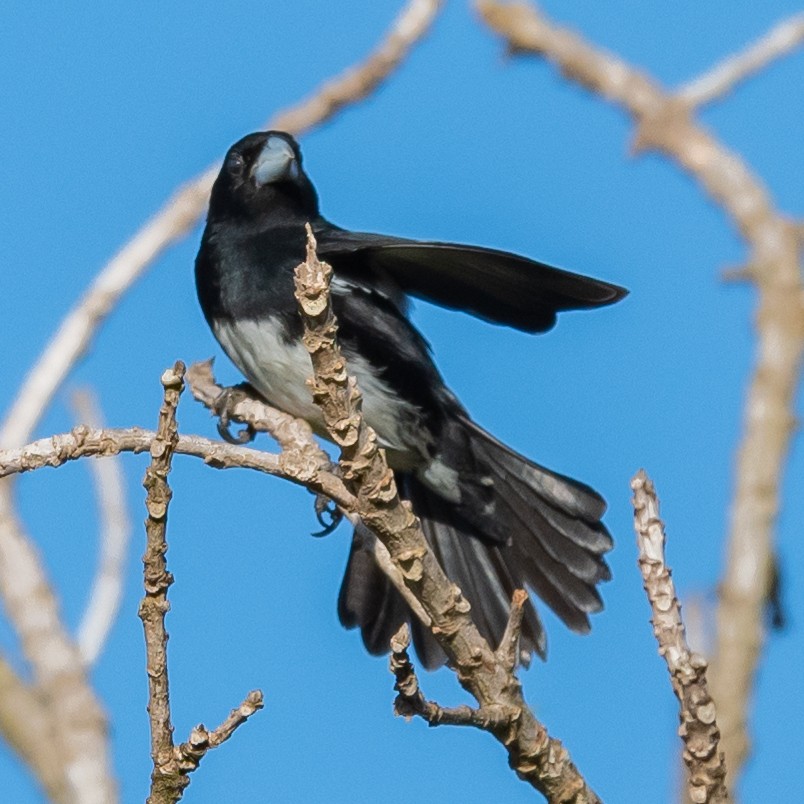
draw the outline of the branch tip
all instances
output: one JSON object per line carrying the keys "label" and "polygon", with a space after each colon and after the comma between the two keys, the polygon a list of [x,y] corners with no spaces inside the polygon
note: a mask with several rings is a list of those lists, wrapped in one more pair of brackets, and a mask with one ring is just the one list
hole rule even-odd
{"label": "branch tip", "polygon": [[528,593],[523,589],[516,589],[512,596],[512,602],[506,627],[495,655],[497,659],[513,672],[518,664],[520,653],[519,649],[522,623],[526,604],[528,600]]}
{"label": "branch tip", "polygon": [[725,782],[726,772],[724,756],[720,749],[720,733],[717,726],[715,706],[708,690],[706,675],[707,663],[703,657],[692,652],[688,646],[680,606],[664,552],[666,537],[664,525],[659,516],[659,504],[654,485],[643,469],[631,481],[634,497],[634,522],[639,551],[639,563],[644,585],[652,610],[652,622],[660,653],[670,672],[672,686],[680,705],[679,719],[680,723],[679,733],[684,743],[683,757],[689,772],[688,792],[692,800],[698,802],[724,802],[730,800]]}
{"label": "branch tip", "polygon": [[391,639],[390,644],[391,650],[393,654],[400,654],[407,651],[410,645],[411,637],[409,623],[403,623],[403,624]]}

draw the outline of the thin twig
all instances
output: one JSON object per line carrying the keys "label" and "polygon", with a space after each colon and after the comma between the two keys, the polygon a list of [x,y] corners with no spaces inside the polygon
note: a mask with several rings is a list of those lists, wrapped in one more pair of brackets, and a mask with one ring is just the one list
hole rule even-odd
{"label": "thin twig", "polygon": [[[119,611],[122,598],[128,549],[132,528],[127,508],[124,476],[119,461],[113,459],[106,461],[95,461],[90,464],[98,506],[100,525],[99,555],[96,573],[92,585],[87,606],[77,632],[77,644],[83,660],[88,665],[93,665],[101,651]],[[96,399],[87,389],[73,393],[72,403],[78,420],[91,428],[101,428],[103,423]]]}
{"label": "thin twig", "polygon": [[229,715],[220,726],[210,732],[201,723],[192,730],[188,741],[176,746],[174,750],[181,773],[186,775],[196,770],[201,760],[209,750],[218,746],[230,738],[236,729],[264,706],[263,694],[258,689],[250,692],[244,701],[237,708],[232,710]]}
{"label": "thin twig", "polygon": [[658,150],[682,167],[728,214],[750,247],[746,262],[760,295],[755,317],[758,339],[754,370],[746,398],[728,540],[717,615],[717,642],[710,680],[713,696],[717,700],[723,747],[729,762],[729,784],[735,786],[748,752],[747,711],[765,635],[764,610],[772,582],[773,547],[784,468],[795,426],[793,400],[800,379],[804,341],[801,300],[804,294],[800,262],[801,241],[794,224],[776,210],[764,185],[741,160],[692,119],[689,102],[662,89],[658,83],[620,58],[592,46],[575,33],[552,24],[535,6],[478,0],[476,5],[487,25],[503,36],[512,50],[541,54],[556,65],[565,76],[628,110],[637,124],[636,147]]}
{"label": "thin twig", "polygon": [[506,662],[501,662],[471,620],[470,606],[444,572],[429,547],[410,505],[399,498],[394,478],[372,429],[364,422],[361,412],[362,400],[355,379],[350,376],[336,340],[337,324],[330,304],[329,287],[332,267],[317,260],[312,232],[308,226],[307,260],[296,268],[296,293],[304,326],[304,343],[310,353],[314,376],[310,383],[314,399],[323,414],[330,437],[341,449],[341,465],[345,480],[357,497],[359,517],[384,544],[407,585],[431,620],[431,631],[447,655],[461,684],[477,699],[482,712],[504,712],[508,716],[490,721],[487,727],[509,752],[509,762],[519,776],[545,795],[548,801],[581,804],[600,801],[572,762],[563,744],[550,736],[525,703],[520,684]]}
{"label": "thin twig", "polygon": [[698,108],[722,97],[734,89],[736,85],[768,66],[771,62],[793,51],[804,42],[804,14],[799,13],[776,24],[773,28],[742,51],[729,57],[709,71],[678,89],[675,95],[691,106]]}
{"label": "thin twig", "polygon": [[421,717],[431,726],[445,725],[462,726],[469,726],[492,732],[506,727],[519,713],[515,710],[511,711],[501,707],[490,707],[475,709],[465,705],[454,707],[443,707],[436,703],[426,699],[422,691],[408,652],[410,644],[410,628],[406,622],[391,640],[391,654],[388,666],[395,677],[394,689],[399,693],[394,704],[394,714],[409,719],[415,716]]}
{"label": "thin twig", "polygon": [[[281,477],[325,495],[347,510],[355,510],[356,502],[337,475],[292,453],[278,455],[240,446],[232,445],[193,435],[180,435],[175,448],[176,453],[199,457],[208,465],[216,469],[246,468]],[[156,437],[155,432],[138,428],[92,430],[80,425],[70,432],[38,440],[15,450],[0,450],[0,478],[48,467],[57,467],[69,461],[87,457],[106,457],[124,452],[141,453],[151,449]]]}
{"label": "thin twig", "polygon": [[527,592],[521,588],[514,591],[508,621],[496,653],[497,659],[514,672],[517,666],[520,655],[520,644],[521,630],[525,608],[528,598]]}
{"label": "thin twig", "polygon": [[[365,528],[365,538],[370,539],[370,548],[376,562],[380,568],[391,581],[413,613],[422,623],[426,628],[430,628],[432,624],[429,616],[417,598],[411,593],[399,568],[393,561],[387,548],[372,532]],[[353,519],[359,519],[354,514]]]}
{"label": "thin twig", "polygon": [[679,733],[684,743],[683,759],[689,771],[688,790],[690,800],[696,804],[720,804],[729,800],[725,782],[726,768],[724,756],[720,749],[720,734],[716,721],[715,705],[708,691],[706,675],[707,663],[703,657],[692,652],[687,643],[681,611],[669,568],[665,560],[665,529],[659,515],[659,504],[653,483],[641,469],[632,480],[635,527],[639,552],[639,564],[645,588],[653,613],[652,622],[660,653],[668,667],[674,692],[679,701]]}

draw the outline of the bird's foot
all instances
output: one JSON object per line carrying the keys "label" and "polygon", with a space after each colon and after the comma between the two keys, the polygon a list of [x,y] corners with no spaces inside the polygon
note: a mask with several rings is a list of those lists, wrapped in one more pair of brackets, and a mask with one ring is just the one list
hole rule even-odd
{"label": "bird's foot", "polygon": [[247,382],[238,385],[229,387],[223,389],[211,407],[212,413],[218,417],[217,430],[221,437],[230,444],[239,445],[250,443],[256,436],[257,432],[251,424],[246,422],[242,428],[234,434],[231,429],[232,419],[232,409],[245,398],[249,398],[255,395],[251,387]]}
{"label": "bird's foot", "polygon": [[310,534],[314,537],[319,538],[327,536],[333,532],[343,519],[343,513],[339,507],[333,501],[321,494],[316,494],[316,497],[314,506],[317,520],[322,526],[323,530]]}

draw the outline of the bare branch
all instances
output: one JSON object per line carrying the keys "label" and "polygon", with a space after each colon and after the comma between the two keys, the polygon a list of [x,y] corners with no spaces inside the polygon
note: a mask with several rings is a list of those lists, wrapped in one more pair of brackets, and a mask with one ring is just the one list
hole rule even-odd
{"label": "bare branch", "polygon": [[631,482],[640,567],[646,592],[653,611],[652,622],[660,653],[667,664],[675,694],[680,704],[679,733],[684,743],[683,757],[689,772],[689,799],[697,804],[718,804],[730,800],[725,784],[726,770],[724,756],[719,748],[720,734],[716,721],[715,705],[708,691],[706,676],[707,664],[703,657],[692,652],[687,643],[680,605],[665,557],[666,530],[659,516],[659,505],[654,485],[641,469]]}
{"label": "bare branch", "polygon": [[736,85],[763,69],[773,61],[795,50],[804,40],[804,14],[798,14],[776,24],[772,29],[740,53],[732,55],[715,67],[677,90],[676,96],[691,106],[698,108],[722,97],[734,89]]}
{"label": "bare branch", "polygon": [[[353,478],[361,476],[363,498],[356,498],[344,485],[340,478],[321,468],[318,461],[298,460],[290,450],[280,457],[244,447],[214,442],[195,436],[179,436],[174,451],[195,455],[216,468],[240,466],[282,476],[328,496],[346,511],[360,513],[363,520],[371,523],[391,553],[397,576],[402,576],[409,593],[416,597],[433,623],[439,639],[459,671],[462,681],[480,703],[481,722],[508,748],[514,768],[552,801],[582,802],[598,800],[581,779],[560,742],[549,737],[524,703],[518,681],[486,644],[468,617],[468,604],[445,576],[427,547],[415,518],[394,492],[393,477],[373,444],[374,437],[357,418],[355,433],[364,432],[357,442],[363,445],[352,461]],[[93,431],[80,426],[68,434],[40,440],[20,449],[0,451],[0,475],[59,465],[68,460],[89,455],[105,455],[125,451],[141,452],[152,447],[156,434],[138,429]],[[509,713],[503,726],[501,712]],[[389,486],[375,480],[388,478]],[[347,380],[345,388],[355,387]]]}
{"label": "bare branch", "polygon": [[307,261],[296,268],[296,292],[304,326],[304,343],[310,353],[314,376],[310,382],[314,400],[322,411],[330,436],[341,449],[341,466],[346,480],[358,499],[357,513],[388,550],[405,583],[430,618],[432,632],[447,655],[462,685],[478,700],[482,712],[505,712],[508,716],[488,722],[488,730],[508,749],[511,768],[551,801],[579,804],[600,801],[571,762],[568,752],[558,740],[550,737],[525,703],[520,684],[509,667],[499,661],[470,618],[470,606],[456,586],[449,581],[429,547],[409,504],[399,499],[393,474],[377,444],[375,433],[363,421],[361,411],[362,400],[354,378],[350,376],[336,340],[337,326],[329,299],[330,266],[317,260],[312,232],[308,227]]}
{"label": "bare branch", "polygon": [[[78,648],[86,665],[93,665],[101,651],[119,611],[120,603],[122,598],[127,556],[132,527],[127,508],[124,477],[119,462],[113,459],[106,461],[95,461],[90,464],[97,499],[100,524],[100,544],[98,564],[89,597],[89,601],[77,633]],[[93,428],[102,428],[102,418],[96,400],[88,390],[74,392],[72,402],[78,420]]]}
{"label": "bare branch", "polygon": [[108,751],[105,715],[93,691],[77,648],[64,628],[56,598],[45,576],[39,557],[15,515],[8,481],[2,481],[0,487],[0,586],[3,591],[6,610],[20,638],[23,652],[32,670],[33,688],[41,699],[48,714],[52,741],[39,748],[57,758],[63,775],[64,801],[86,804],[110,804],[118,799]]}
{"label": "bare branch", "polygon": [[553,25],[535,6],[477,0],[477,7],[486,23],[504,37],[513,50],[537,53],[554,62],[565,76],[626,109],[638,125],[636,147],[657,149],[688,172],[728,214],[748,243],[750,274],[759,291],[759,304],[755,317],[758,339],[754,371],[747,394],[724,572],[720,588],[717,646],[710,677],[713,696],[718,702],[723,747],[730,764],[729,784],[735,785],[748,752],[747,708],[765,635],[763,611],[772,581],[773,545],[783,471],[794,428],[793,398],[800,379],[804,341],[801,300],[804,295],[800,263],[801,242],[795,226],[775,209],[764,186],[739,157],[728,150],[692,119],[689,102],[664,91],[656,82],[621,59],[591,46],[575,33]]}

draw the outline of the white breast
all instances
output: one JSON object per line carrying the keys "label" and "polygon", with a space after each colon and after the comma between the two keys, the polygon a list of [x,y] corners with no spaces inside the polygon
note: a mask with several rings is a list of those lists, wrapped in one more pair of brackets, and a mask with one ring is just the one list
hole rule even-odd
{"label": "white breast", "polygon": [[[224,350],[253,386],[273,405],[293,415],[306,420],[320,433],[324,430],[322,416],[306,383],[312,372],[309,354],[301,341],[285,342],[282,323],[273,317],[260,320],[233,321],[221,320],[213,322],[213,331]],[[422,438],[417,425],[421,413],[414,406],[399,399],[361,357],[346,353],[349,372],[355,376],[363,396],[363,409],[366,420],[374,429],[384,447],[402,452],[421,452],[416,443]]]}

